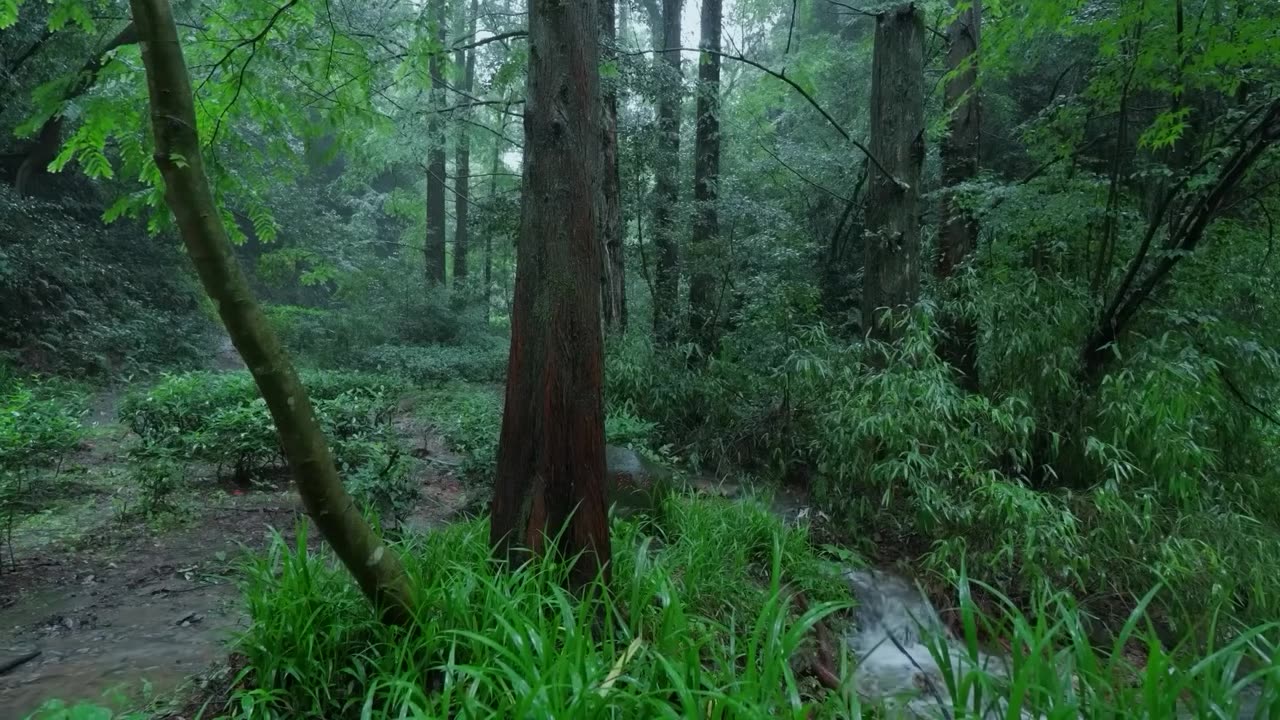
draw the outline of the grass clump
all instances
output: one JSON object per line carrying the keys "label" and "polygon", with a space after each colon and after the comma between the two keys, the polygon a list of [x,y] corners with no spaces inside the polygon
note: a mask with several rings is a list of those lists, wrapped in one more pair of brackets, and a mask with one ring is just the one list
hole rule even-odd
{"label": "grass clump", "polygon": [[[575,596],[564,590],[565,566],[545,558],[508,573],[498,571],[489,559],[484,521],[456,525],[411,542],[402,550],[420,600],[417,628],[403,630],[382,626],[347,577],[322,555],[308,554],[301,536],[294,547],[277,540],[269,554],[250,565],[245,590],[253,623],[239,643],[248,663],[232,705],[236,717],[492,717],[567,718],[590,717],[836,717],[838,702],[818,696],[792,663],[816,622],[842,608],[847,597],[837,578],[803,540],[803,531],[785,529],[762,508],[672,498],[663,517],[665,529],[623,520],[614,525],[614,582],[611,594],[594,584]],[[785,583],[792,577],[828,578],[829,582],[810,582],[808,612],[797,612]]]}

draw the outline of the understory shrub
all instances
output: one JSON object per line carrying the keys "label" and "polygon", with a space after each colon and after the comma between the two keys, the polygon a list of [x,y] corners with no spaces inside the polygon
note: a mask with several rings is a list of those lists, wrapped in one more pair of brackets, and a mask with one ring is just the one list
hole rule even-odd
{"label": "understory shrub", "polygon": [[[186,463],[201,462],[213,465],[218,476],[229,475],[242,482],[249,482],[284,467],[284,456],[269,412],[248,372],[222,373],[196,372],[164,376],[154,387],[127,396],[121,405],[120,418],[139,438],[129,452],[143,470],[160,458],[180,458]],[[336,461],[353,492],[384,510],[402,507],[408,492],[409,458],[402,451],[392,421],[407,386],[397,379],[374,374],[328,371],[308,371],[301,376]],[[148,470],[139,480],[154,474]]]}
{"label": "understory shrub", "polygon": [[21,364],[34,370],[72,374],[130,372],[164,366],[195,366],[211,344],[214,326],[200,306],[201,293],[177,242],[168,236],[150,237],[144,228],[131,221],[105,226],[98,220],[103,208],[69,194],[59,204],[18,196],[9,185],[0,183],[0,309],[0,351],[11,351]]}
{"label": "understory shrub", "polygon": [[[480,483],[491,479],[496,460],[497,445],[501,429],[503,400],[501,389],[493,386],[461,383],[453,383],[424,391],[420,395],[419,416],[436,430],[455,452],[463,456],[462,475],[474,482]],[[605,443],[628,447],[647,455],[655,455],[659,449],[656,424],[638,417],[626,407],[615,407],[606,410],[605,427]]]}
{"label": "understory shrub", "polygon": [[[930,308],[924,307],[895,348],[880,348],[876,370],[863,363],[863,345],[830,335],[820,324],[789,332],[771,346],[760,343],[760,327],[745,327],[727,334],[717,355],[690,361],[687,348],[658,348],[637,334],[611,346],[606,366],[608,407],[625,409],[655,424],[654,442],[671,445],[674,455],[701,466],[807,482],[816,502],[846,527],[859,528],[851,537],[885,559],[908,558],[950,580],[960,566],[1025,603],[1038,592],[1068,590],[1115,620],[1159,581],[1176,585],[1180,592],[1159,597],[1150,613],[1169,622],[1228,605],[1243,618],[1260,622],[1280,615],[1280,532],[1274,464],[1262,459],[1277,447],[1275,430],[1231,398],[1213,359],[1190,343],[1174,343],[1166,336],[1141,343],[1118,371],[1105,375],[1095,392],[1079,385],[1070,353],[1045,354],[1034,333],[984,341],[985,360],[1026,373],[998,375],[981,395],[963,390],[936,354]],[[1235,454],[1241,433],[1254,437],[1247,453]],[[1265,353],[1255,352],[1260,367],[1270,362]]]}
{"label": "understory shrub", "polygon": [[48,494],[50,482],[57,477],[65,457],[80,445],[86,434],[80,419],[86,411],[83,394],[59,382],[42,382],[32,379],[20,379],[15,375],[0,382],[0,568],[4,567],[6,549],[11,564],[16,561],[13,551],[12,535],[15,524],[20,517],[40,509],[40,499]]}
{"label": "understory shrub", "polygon": [[359,365],[370,370],[398,375],[420,385],[431,385],[449,382],[497,383],[505,379],[509,343],[506,339],[498,336],[487,336],[459,345],[382,345],[370,348],[360,358]]}

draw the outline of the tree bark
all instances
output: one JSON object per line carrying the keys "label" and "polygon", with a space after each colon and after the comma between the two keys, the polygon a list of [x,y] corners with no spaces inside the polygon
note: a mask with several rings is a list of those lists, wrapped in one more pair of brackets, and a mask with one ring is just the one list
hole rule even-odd
{"label": "tree bark", "polygon": [[446,0],[432,0],[435,4],[434,20],[436,40],[439,48],[430,55],[428,70],[431,84],[430,97],[431,112],[428,118],[428,159],[426,185],[426,222],[425,255],[426,277],[428,286],[440,286],[446,282],[446,207],[445,188],[446,166],[445,127],[440,111],[444,106],[444,88],[443,65],[445,57],[445,20]]}
{"label": "tree bark", "polygon": [[257,303],[234,256],[203,167],[191,84],[168,0],[131,0],[132,12],[141,40],[150,98],[156,162],[166,184],[166,201],[175,217],[185,245],[205,289],[215,305],[231,339],[252,374],[272,416],[299,493],[316,526],[386,621],[404,624],[412,620],[413,599],[410,586],[399,561],[364,520],[343,485],[307,395],[287,355]]}
{"label": "tree bark", "polygon": [[[467,123],[458,123],[458,129],[455,162],[455,237],[453,263],[455,285],[464,284],[468,275],[467,255],[469,247],[470,159],[469,131]],[[464,69],[463,90],[466,95],[471,95],[475,80],[475,49],[455,52],[455,63]],[[478,0],[472,0],[467,25],[467,38],[474,37],[478,10]],[[463,118],[467,117],[469,112],[463,109]]]}
{"label": "tree bark", "polygon": [[[941,222],[936,273],[939,280],[947,281],[969,261],[976,247],[979,227],[974,214],[959,205],[951,188],[974,179],[979,170],[980,126],[980,101],[976,85],[979,60],[981,14],[981,0],[972,0],[972,4],[958,15],[948,29],[949,48],[946,60],[950,78],[946,83],[944,93],[948,116],[948,131],[941,147],[942,175],[944,187],[940,211]],[[944,338],[939,348],[941,356],[960,374],[961,384],[973,391],[978,385],[976,328],[971,320],[958,316],[943,317]]]}
{"label": "tree bark", "polygon": [[569,577],[575,586],[609,574],[610,546],[604,488],[603,375],[599,279],[601,251],[597,213],[603,168],[598,48],[598,0],[531,0],[529,7],[529,59],[524,122],[525,134],[524,185],[506,395],[491,513],[491,543],[495,556],[517,565],[531,553],[555,553],[574,560]]}
{"label": "tree bark", "polygon": [[682,90],[681,55],[679,51],[665,49],[681,47],[681,14],[684,0],[663,0],[661,44],[658,66],[662,72],[657,107],[657,117],[660,140],[655,155],[655,199],[653,233],[656,250],[655,293],[653,304],[655,338],[661,343],[671,343],[676,340],[680,270],[679,246],[674,214],[679,200],[679,185],[678,180]]}
{"label": "tree bark", "polygon": [[[602,311],[606,332],[625,332],[627,320],[624,255],[620,193],[620,172],[617,139],[617,83],[615,79],[603,80],[603,148],[604,176],[602,184],[600,219],[601,238],[604,251],[602,265]],[[602,60],[617,63],[615,0],[599,0],[602,43]]]}
{"label": "tree bark", "polygon": [[693,225],[690,262],[693,267],[689,296],[690,332],[705,354],[713,351],[716,339],[716,266],[720,257],[717,203],[720,162],[719,90],[720,86],[722,0],[703,0],[701,12],[701,36],[700,47],[708,51],[701,54],[699,64],[699,82],[697,98],[694,187],[695,215]]}
{"label": "tree bark", "polygon": [[923,17],[912,2],[883,12],[877,15],[873,55],[870,123],[871,153],[885,168],[871,167],[866,214],[865,266],[862,299],[863,324],[871,340],[892,341],[898,337],[903,317],[918,300],[920,283],[919,262],[919,186],[924,150],[923,73]]}

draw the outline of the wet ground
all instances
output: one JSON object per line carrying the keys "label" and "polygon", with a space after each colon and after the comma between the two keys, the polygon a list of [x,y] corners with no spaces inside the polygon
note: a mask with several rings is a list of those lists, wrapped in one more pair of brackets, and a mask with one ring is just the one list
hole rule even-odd
{"label": "wet ground", "polygon": [[[115,422],[116,392],[98,397],[87,421],[93,436],[67,465],[73,497],[47,518],[26,528],[17,546],[18,568],[0,573],[0,719],[23,719],[52,697],[66,701],[91,700],[136,706],[150,696],[163,696],[227,659],[228,644],[247,621],[236,585],[237,565],[245,553],[263,549],[276,530],[290,537],[303,512],[291,490],[229,494],[207,479],[192,478],[195,506],[188,520],[166,530],[141,523],[124,524],[119,519],[120,496],[110,490],[126,433]],[[467,494],[450,473],[450,460],[437,439],[411,421],[398,424],[416,454],[432,454],[444,462],[421,464],[421,500],[407,525],[425,529],[443,522],[466,502]]]}

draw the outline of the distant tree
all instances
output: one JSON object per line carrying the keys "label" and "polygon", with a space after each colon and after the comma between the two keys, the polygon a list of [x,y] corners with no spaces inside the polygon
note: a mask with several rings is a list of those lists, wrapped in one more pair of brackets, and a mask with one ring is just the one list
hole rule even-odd
{"label": "distant tree", "polygon": [[554,552],[577,559],[570,573],[573,583],[585,583],[608,571],[610,549],[604,479],[603,346],[599,281],[601,249],[597,211],[603,165],[598,50],[598,0],[531,0],[529,7],[529,59],[525,111],[524,197],[517,249],[517,268],[505,405],[497,455],[490,538],[495,556],[518,564],[531,552]]}
{"label": "distant tree", "polygon": [[[944,190],[941,201],[939,243],[936,271],[940,280],[948,280],[970,259],[976,247],[979,228],[975,215],[959,204],[951,188],[974,179],[978,173],[980,136],[980,105],[977,82],[982,4],[980,0],[973,1],[959,12],[947,30],[949,46],[946,58],[947,79],[944,91],[948,130],[941,146],[942,171]],[[972,322],[960,317],[945,318],[943,329],[947,336],[942,343],[942,355],[960,375],[962,383],[971,389],[977,389],[976,330]]]}
{"label": "distant tree", "polygon": [[884,167],[871,167],[866,212],[865,264],[862,303],[863,322],[869,337],[884,341],[894,340],[898,319],[919,300],[920,178],[924,154],[923,20],[919,10],[912,2],[880,13],[876,18],[870,113],[871,153]]}
{"label": "distant tree", "polygon": [[[611,332],[625,331],[627,320],[624,256],[620,191],[620,162],[618,150],[617,121],[618,110],[617,81],[615,77],[604,83],[603,110],[604,114],[603,129],[604,175],[601,194],[601,240],[604,250],[602,269],[603,316],[606,329]],[[599,0],[603,59],[614,64],[616,76],[617,53],[616,0]]]}
{"label": "distant tree", "polygon": [[191,85],[169,0],[131,0],[132,13],[141,43],[148,84],[155,145],[154,158],[165,182],[165,197],[196,270],[231,339],[252,374],[272,416],[299,493],[313,522],[387,622],[406,623],[412,619],[412,591],[396,554],[387,548],[362,516],[342,482],[309,399],[288,356],[256,300],[235,258],[204,167]]}
{"label": "distant tree", "polygon": [[[455,237],[453,259],[453,275],[455,283],[465,283],[468,273],[470,190],[470,130],[467,121],[469,116],[464,107],[461,122],[457,123],[455,169]],[[475,83],[476,71],[475,48],[455,51],[455,65],[463,70],[462,92],[464,99],[472,94]],[[470,42],[476,32],[476,20],[478,13],[478,0],[471,0],[470,13],[466,16],[467,30],[463,40]]]}
{"label": "distant tree", "polygon": [[654,241],[656,247],[655,292],[653,303],[655,336],[661,342],[674,342],[677,329],[680,270],[680,255],[675,213],[679,200],[679,155],[682,95],[681,44],[681,17],[684,0],[662,0],[661,43],[657,66],[665,66],[661,79],[657,104],[659,139],[655,162]]}
{"label": "distant tree", "polygon": [[428,147],[426,188],[426,220],[425,259],[427,280],[429,284],[442,285],[446,282],[446,200],[445,196],[446,162],[445,129],[442,115],[445,93],[444,81],[446,5],[446,0],[430,0],[434,5],[431,22],[435,32],[434,37],[436,48],[432,50],[429,60],[430,102],[427,131]]}
{"label": "distant tree", "polygon": [[696,204],[690,255],[692,270],[689,297],[690,332],[693,338],[706,353],[712,351],[716,333],[716,277],[714,265],[719,254],[719,224],[717,208],[721,145],[719,116],[720,110],[720,86],[722,5],[721,0],[702,0],[700,47],[707,51],[700,55],[696,122],[694,196]]}

